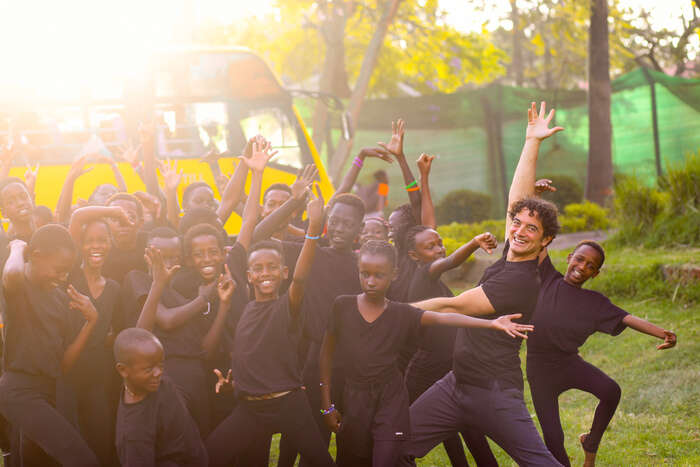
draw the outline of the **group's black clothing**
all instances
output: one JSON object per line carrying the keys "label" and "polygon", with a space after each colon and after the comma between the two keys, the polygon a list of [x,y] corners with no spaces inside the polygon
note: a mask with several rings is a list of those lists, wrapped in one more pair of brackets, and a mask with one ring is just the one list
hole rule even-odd
{"label": "group's black clothing", "polygon": [[147,272],[148,268],[144,257],[148,239],[148,232],[140,231],[137,236],[136,247],[130,250],[123,250],[119,249],[115,246],[113,246],[106,258],[103,268],[103,272],[104,276],[114,280],[119,283],[123,283],[125,276],[131,271],[136,270]]}
{"label": "group's black clothing", "polygon": [[418,264],[406,255],[398,256],[398,263],[397,267],[398,271],[397,276],[391,284],[386,294],[386,298],[399,302],[408,302],[408,296],[414,274],[418,266]]}
{"label": "group's black clothing", "polygon": [[[313,466],[333,466],[334,464],[326,446],[321,439],[318,429],[311,415],[308,402],[302,390],[295,390],[290,393],[273,399],[249,401],[241,400],[234,410],[212,433],[205,442],[211,466],[229,466],[234,458],[244,453],[249,447],[265,443],[273,433],[281,433],[294,448]],[[266,467],[268,462],[256,462],[250,461],[244,465],[252,467]]]}
{"label": "group's black clothing", "polygon": [[237,390],[247,395],[262,395],[296,389],[302,386],[301,374],[296,353],[301,322],[300,317],[291,315],[289,305],[289,296],[285,294],[277,299],[263,302],[253,301],[247,305],[237,326],[232,363],[232,374]]}
{"label": "group's black clothing", "polygon": [[541,285],[536,311],[533,318],[535,329],[530,335],[527,344],[527,373],[534,405],[547,447],[562,464],[570,465],[564,446],[564,436],[559,415],[558,396],[569,389],[579,389],[595,395],[600,401],[596,409],[590,433],[585,444],[586,451],[596,452],[603,434],[614,414],[620,398],[620,389],[616,382],[599,369],[584,361],[578,354],[578,349],[590,335],[598,331],[617,336],[626,328],[623,319],[629,314],[610,302],[608,298],[597,292],[573,286],[565,282],[562,274],[556,271],[548,255],[539,266]]}
{"label": "group's black clothing", "polygon": [[[501,331],[479,328],[462,328],[458,330],[455,346],[453,368],[458,381],[478,385],[487,386],[496,380],[503,386],[523,390],[523,382],[519,354],[522,338],[513,338]],[[529,323],[535,310],[539,288],[539,279],[537,273],[537,259],[528,261],[514,262],[507,261],[508,244],[506,243],[502,257],[484,272],[479,284],[495,311],[493,314],[481,317],[485,319],[493,319],[507,314],[521,313],[523,317],[515,321],[522,323]]]}
{"label": "group's black clothing", "polygon": [[207,454],[196,426],[174,386],[167,377],[163,377],[159,389],[138,403],[126,404],[122,395],[118,410],[116,428],[116,447],[121,465],[130,466],[207,466]]}

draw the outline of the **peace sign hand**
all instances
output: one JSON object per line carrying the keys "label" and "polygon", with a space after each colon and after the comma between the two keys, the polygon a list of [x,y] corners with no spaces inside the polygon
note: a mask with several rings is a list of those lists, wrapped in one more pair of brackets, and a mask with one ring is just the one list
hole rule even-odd
{"label": "peace sign hand", "polygon": [[217,291],[220,302],[225,303],[230,303],[234,290],[235,292],[236,284],[232,277],[229,268],[227,264],[224,264],[225,272],[218,277],[217,284]]}
{"label": "peace sign hand", "polygon": [[664,343],[657,346],[657,350],[662,350],[671,348],[675,346],[677,342],[677,338],[676,334],[671,331],[664,330]]}
{"label": "peace sign hand", "polygon": [[229,369],[225,378],[223,376],[220,370],[214,369],[213,371],[217,377],[217,381],[215,384],[215,391],[218,395],[218,393],[229,392],[234,390],[234,384],[232,378],[232,371],[233,370]]}
{"label": "peace sign hand", "polygon": [[67,293],[70,299],[69,306],[72,309],[80,311],[84,318],[90,323],[98,319],[98,314],[90,299],[86,296],[78,292],[70,283],[67,288]]}
{"label": "peace sign hand", "polygon": [[543,100],[540,105],[540,112],[537,111],[535,102],[531,102],[531,106],[528,110],[528,124],[526,132],[526,139],[533,139],[539,141],[541,141],[564,129],[563,127],[558,126],[553,128],[549,128],[549,125],[555,114],[555,110],[551,109],[548,115],[545,118],[546,104]]}

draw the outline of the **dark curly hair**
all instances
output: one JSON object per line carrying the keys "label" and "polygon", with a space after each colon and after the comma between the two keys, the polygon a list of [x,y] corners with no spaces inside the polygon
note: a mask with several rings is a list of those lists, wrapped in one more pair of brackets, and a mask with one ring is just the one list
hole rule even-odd
{"label": "dark curly hair", "polygon": [[280,256],[282,265],[284,265],[285,261],[283,247],[282,243],[280,241],[272,239],[268,239],[257,242],[250,247],[248,254],[248,260],[254,252],[262,250],[272,250],[277,252]]}
{"label": "dark curly hair", "polygon": [[105,204],[107,206],[111,206],[112,203],[119,200],[131,202],[135,205],[139,222],[143,220],[144,210],[143,206],[141,202],[137,197],[132,194],[124,192],[119,192],[110,196],[107,200]]}
{"label": "dark curly hair", "polygon": [[605,253],[603,247],[598,243],[592,240],[583,240],[576,245],[572,251],[572,253],[576,252],[581,246],[588,246],[594,249],[599,253],[601,260],[598,268],[602,267],[605,260]]}
{"label": "dark curly hair", "polygon": [[184,250],[187,256],[191,255],[192,251],[192,242],[194,238],[202,236],[212,236],[215,238],[220,249],[223,250],[225,245],[223,236],[220,230],[209,224],[199,224],[192,227],[185,233],[183,241]]}
{"label": "dark curly hair", "polygon": [[406,235],[408,230],[418,224],[414,216],[412,208],[410,204],[403,204],[396,208],[389,217],[395,214],[400,218],[399,222],[395,224],[391,224],[392,232],[392,236],[399,255],[403,256],[408,251],[406,247]]}
{"label": "dark curly hair", "polygon": [[508,214],[511,220],[519,213],[524,210],[528,210],[531,215],[535,213],[542,224],[543,230],[543,238],[548,237],[555,238],[559,231],[560,227],[558,221],[558,211],[556,206],[552,203],[538,198],[530,197],[519,200],[512,205]]}
{"label": "dark curly hair", "polygon": [[334,197],[329,204],[328,212],[330,213],[334,206],[340,204],[344,204],[349,206],[355,209],[357,216],[360,221],[364,218],[365,212],[365,205],[361,198],[353,193],[343,193]]}
{"label": "dark curly hair", "polygon": [[392,268],[396,268],[397,257],[395,247],[390,243],[383,240],[369,240],[361,246],[358,256],[358,260],[364,254],[384,256],[391,264]]}

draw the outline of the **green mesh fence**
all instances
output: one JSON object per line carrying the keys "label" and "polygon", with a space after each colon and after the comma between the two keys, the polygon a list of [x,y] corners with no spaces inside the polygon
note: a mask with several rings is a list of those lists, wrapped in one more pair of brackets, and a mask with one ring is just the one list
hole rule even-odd
{"label": "green mesh fence", "polygon": [[[402,117],[408,122],[404,150],[413,161],[424,151],[439,156],[433,165],[432,184],[434,200],[438,200],[450,191],[465,188],[493,195],[496,212],[502,212],[505,194],[508,187],[522,147],[527,109],[530,102],[544,100],[557,109],[556,123],[567,129],[542,144],[538,168],[539,174],[564,174],[577,178],[581,185],[585,184],[588,144],[588,117],[586,91],[553,91],[492,85],[484,88],[445,95],[373,100],[366,102],[356,128],[354,151],[389,139],[392,120]],[[636,175],[651,183],[656,179],[657,171],[652,114],[652,85],[655,92],[660,164],[663,171],[667,163],[682,160],[687,152],[700,150],[700,78],[694,80],[670,77],[661,73],[639,69],[615,79],[612,86],[613,163],[617,172]],[[406,199],[399,170],[388,170],[390,177],[390,205],[397,205]],[[387,167],[385,163],[373,160],[366,163],[361,181],[367,181],[375,169]]]}

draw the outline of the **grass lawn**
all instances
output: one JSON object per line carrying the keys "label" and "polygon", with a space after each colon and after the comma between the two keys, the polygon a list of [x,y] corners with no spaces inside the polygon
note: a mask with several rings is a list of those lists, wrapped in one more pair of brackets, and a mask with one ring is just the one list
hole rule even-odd
{"label": "grass lawn", "polygon": [[[700,262],[700,250],[647,250],[625,249],[611,252],[599,277],[592,281],[591,287],[608,293],[614,302],[631,313],[675,331],[678,336],[678,346],[672,350],[656,351],[657,340],[629,329],[617,337],[600,334],[593,335],[581,350],[581,355],[615,379],[622,387],[622,398],[617,411],[601,443],[597,459],[600,466],[661,465],[700,465],[700,299],[700,284],[678,288],[662,281],[658,268],[659,264]],[[578,441],[578,434],[588,431],[597,401],[593,396],[579,391],[569,391],[560,398],[561,417],[566,437],[566,448],[574,465],[582,465],[583,454]],[[449,461],[441,445],[418,462],[419,466],[449,466]],[[503,466],[515,465],[508,455],[492,443],[498,461]],[[554,252],[551,257],[562,271],[566,252]],[[528,387],[524,393],[531,413],[535,419]],[[276,449],[272,448],[272,456],[276,465]],[[525,363],[524,345],[520,359]]]}

